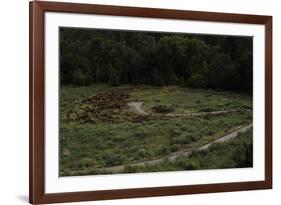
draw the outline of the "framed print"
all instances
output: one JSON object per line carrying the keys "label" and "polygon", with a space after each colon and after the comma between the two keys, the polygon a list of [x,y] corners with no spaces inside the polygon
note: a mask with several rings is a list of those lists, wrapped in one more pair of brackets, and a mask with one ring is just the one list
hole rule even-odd
{"label": "framed print", "polygon": [[32,1],[30,5],[30,203],[35,204],[144,197],[262,189],[270,189],[272,185],[272,16],[267,16],[191,11],[84,4]]}

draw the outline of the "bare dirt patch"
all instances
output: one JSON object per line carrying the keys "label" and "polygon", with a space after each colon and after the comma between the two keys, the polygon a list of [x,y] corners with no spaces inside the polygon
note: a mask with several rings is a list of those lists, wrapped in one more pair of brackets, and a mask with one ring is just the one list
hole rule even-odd
{"label": "bare dirt patch", "polygon": [[141,122],[147,119],[147,117],[142,115],[137,115],[129,110],[128,102],[129,96],[129,90],[123,89],[117,89],[107,92],[102,92],[95,95],[87,98],[76,104],[73,109],[69,110],[67,116],[69,120],[74,121],[96,123],[100,123],[98,122],[106,123],[121,122],[125,121],[134,122]]}

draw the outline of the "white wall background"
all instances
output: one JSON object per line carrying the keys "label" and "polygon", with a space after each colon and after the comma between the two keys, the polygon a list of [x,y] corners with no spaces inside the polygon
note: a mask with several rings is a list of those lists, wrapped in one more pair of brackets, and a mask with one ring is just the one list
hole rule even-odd
{"label": "white wall background", "polygon": [[[9,1],[8,0],[0,2],[0,21],[1,25],[0,29],[0,141],[0,204],[15,205],[28,203],[28,90],[28,0],[17,0]],[[278,126],[280,122],[278,116],[281,112],[281,108],[276,105],[281,105],[281,95],[278,89],[281,85],[281,57],[281,7],[278,0],[166,0],[71,0],[74,2],[80,2],[104,4],[150,7],[178,9],[212,11],[256,14],[273,15],[273,87],[274,105],[273,118],[273,131],[274,177],[273,190],[238,192],[227,193],[203,194],[182,196],[147,198],[108,201],[77,203],[71,204],[122,205],[161,204],[165,205],[172,204],[183,205],[183,204],[234,205],[248,203],[257,205],[262,204],[280,204],[281,200],[281,165],[279,156],[281,155],[281,132]]]}

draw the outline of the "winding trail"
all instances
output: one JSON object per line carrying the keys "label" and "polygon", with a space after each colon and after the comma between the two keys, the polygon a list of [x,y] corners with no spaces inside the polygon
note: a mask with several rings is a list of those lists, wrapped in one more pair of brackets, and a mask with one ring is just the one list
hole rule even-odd
{"label": "winding trail", "polygon": [[[243,133],[250,129],[252,126],[252,124],[249,124],[249,125],[237,128],[236,130],[213,141],[200,147],[196,149],[189,149],[176,152],[175,152],[170,155],[163,158],[159,158],[157,159],[139,162],[133,163],[126,166],[138,166],[151,165],[159,163],[167,159],[171,161],[175,161],[178,156],[186,156],[188,157],[191,153],[192,151],[199,150],[207,150],[211,145],[215,143],[219,143],[227,141],[236,137],[240,134],[238,133]],[[113,172],[118,172],[122,171],[125,167],[125,165],[120,165],[116,166],[103,168],[101,170]]]}
{"label": "winding trail", "polygon": [[[173,113],[161,114],[163,115],[173,117],[181,117],[179,116],[187,117],[198,116],[213,115],[217,115],[229,113],[234,112],[238,112],[241,110],[234,109],[232,110],[224,110],[220,111],[202,112],[198,112],[180,113]],[[127,105],[132,108],[136,110],[137,113],[144,115],[153,115],[152,113],[148,113],[143,110],[141,106],[142,106],[143,102],[128,102]]]}
{"label": "winding trail", "polygon": [[165,114],[166,116],[175,117],[181,117],[179,116],[186,117],[198,116],[215,115],[225,114],[227,113],[238,112],[242,110],[232,109],[234,110],[225,110],[219,111],[203,112],[198,112],[182,113],[171,113]]}

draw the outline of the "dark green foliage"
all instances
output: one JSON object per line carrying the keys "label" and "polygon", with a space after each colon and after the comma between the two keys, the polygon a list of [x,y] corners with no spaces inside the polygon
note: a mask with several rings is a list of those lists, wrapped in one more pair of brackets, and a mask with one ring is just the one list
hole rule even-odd
{"label": "dark green foliage", "polygon": [[153,106],[152,109],[154,112],[159,113],[167,113],[174,112],[175,110],[174,108],[166,105],[156,105],[158,106]]}
{"label": "dark green foliage", "polygon": [[90,77],[89,77],[85,74],[79,69],[77,70],[75,70],[73,74],[73,76],[76,76],[74,77],[73,77],[73,81],[74,85],[78,86],[82,86],[89,85],[91,81]]}
{"label": "dark green foliage", "polygon": [[252,37],[216,36],[158,33],[98,30],[77,29],[69,28],[60,28],[60,72],[62,84],[73,84],[79,86],[87,85],[91,83],[104,82],[111,84],[113,86],[118,86],[122,84],[145,84],[161,86],[168,85],[184,85],[195,88],[209,88],[221,90],[231,90],[242,91],[252,94]]}
{"label": "dark green foliage", "polygon": [[207,80],[205,76],[201,74],[193,73],[195,74],[192,74],[188,81],[188,85],[189,83],[190,87],[197,88],[206,88],[207,86],[208,81]]}
{"label": "dark green foliage", "polygon": [[124,160],[124,159],[123,155],[119,154],[117,154],[109,152],[105,152],[102,157],[102,159],[103,159],[105,163],[105,167],[109,167],[118,165],[123,164]]}

